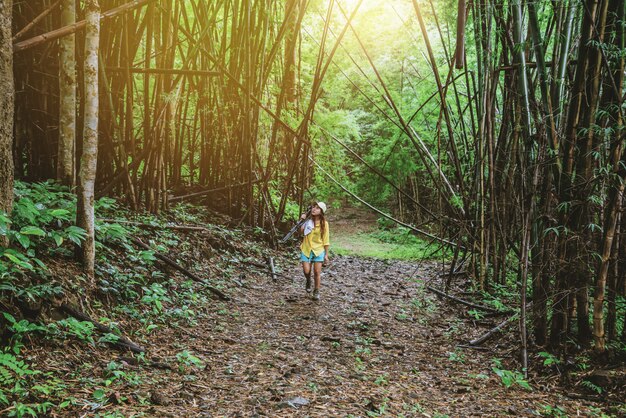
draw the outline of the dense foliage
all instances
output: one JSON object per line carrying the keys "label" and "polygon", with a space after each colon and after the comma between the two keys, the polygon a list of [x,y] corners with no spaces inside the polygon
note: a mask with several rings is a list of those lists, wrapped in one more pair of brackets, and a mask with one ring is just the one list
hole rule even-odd
{"label": "dense foliage", "polygon": [[[503,287],[518,295],[522,369],[526,369],[528,345],[547,346],[566,357],[568,352],[593,345],[598,354],[622,354],[625,341],[626,237],[622,220],[626,171],[624,136],[625,3],[620,0],[573,0],[556,2],[484,1],[395,1],[385,2],[319,0],[261,1],[144,0],[101,22],[99,80],[95,86],[77,83],[79,116],[98,87],[99,124],[96,190],[101,196],[117,196],[131,208],[156,213],[184,200],[197,200],[231,214],[240,222],[266,229],[274,242],[283,221],[296,218],[310,198],[329,199],[338,208],[346,192],[411,230],[447,246],[451,278],[465,273],[476,291],[493,292]],[[18,179],[43,180],[54,177],[64,161],[58,148],[64,141],[59,95],[68,93],[57,84],[58,44],[38,35],[59,26],[60,15],[53,6],[33,30],[31,39],[16,42],[15,164]],[[34,246],[44,244],[61,253],[71,252],[67,242],[94,241],[91,232],[71,225],[74,214],[69,207],[50,208],[48,196],[19,196],[14,219],[0,218],[2,230],[13,246],[2,250],[4,275],[23,270],[45,275]],[[49,6],[46,0],[14,3],[14,28],[24,27]],[[131,4],[121,0],[102,0],[100,7],[108,11]],[[84,51],[76,48],[78,79],[85,78]],[[77,18],[83,18],[90,1],[77,3]],[[85,37],[77,32],[77,44],[82,47]]]}

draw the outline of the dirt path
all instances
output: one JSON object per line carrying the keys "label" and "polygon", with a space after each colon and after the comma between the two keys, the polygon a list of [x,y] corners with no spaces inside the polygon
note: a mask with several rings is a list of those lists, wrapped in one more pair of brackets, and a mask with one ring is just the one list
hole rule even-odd
{"label": "dirt path", "polygon": [[293,283],[283,277],[276,283],[264,276],[247,276],[248,287],[235,290],[233,302],[214,305],[194,329],[172,328],[161,333],[154,347],[162,347],[151,355],[171,358],[173,352],[187,351],[203,361],[204,367],[186,367],[184,371],[151,369],[136,395],[139,399],[149,397],[153,405],[127,404],[120,409],[128,417],[134,412],[157,417],[223,417],[279,416],[343,417],[389,416],[401,417],[535,416],[546,407],[560,407],[570,415],[592,415],[590,407],[560,395],[545,382],[531,382],[535,390],[527,391],[515,386],[506,390],[491,369],[492,352],[456,348],[485,329],[467,330],[467,321],[458,320],[459,311],[424,292],[423,279],[436,276],[435,265],[424,265],[417,271],[414,263],[388,262],[339,256],[324,273],[322,299],[315,303],[305,294],[296,261],[291,261],[285,275],[298,279]]}

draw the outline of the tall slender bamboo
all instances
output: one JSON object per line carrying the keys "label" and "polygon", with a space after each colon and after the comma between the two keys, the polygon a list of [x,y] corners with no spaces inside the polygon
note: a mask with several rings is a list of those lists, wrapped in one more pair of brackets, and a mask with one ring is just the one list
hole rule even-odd
{"label": "tall slender bamboo", "polygon": [[98,60],[100,25],[100,10],[98,0],[87,0],[86,7],[86,19],[87,23],[85,45],[85,58],[84,71],[85,95],[84,126],[82,152],[79,174],[79,186],[77,210],[77,224],[85,230],[86,234],[85,240],[82,244],[82,260],[85,271],[89,278],[93,280],[95,261],[94,195],[96,174],[98,145],[98,94],[99,90],[98,75]]}
{"label": "tall slender bamboo", "polygon": [[[604,312],[604,305],[608,274],[613,249],[617,242],[615,238],[620,214],[624,198],[624,189],[626,181],[626,170],[622,167],[626,160],[624,153],[624,140],[622,112],[615,112],[614,116],[605,118],[604,124],[609,126],[614,133],[610,148],[610,163],[617,180],[617,184],[612,184],[609,193],[608,204],[605,211],[603,234],[600,250],[601,259],[595,283],[593,305],[593,337],[595,350],[601,352],[605,350],[606,346]],[[626,17],[626,7],[623,2],[612,0],[607,3],[607,29],[612,32],[607,35],[615,46],[623,49],[626,43],[625,30],[619,25]],[[619,107],[621,99],[605,78],[601,107],[606,108]],[[616,59],[612,75],[620,91],[623,87],[625,60],[623,56]],[[611,327],[608,335],[615,336],[611,332]]]}
{"label": "tall slender bamboo", "polygon": [[[71,34],[61,39],[59,57],[59,90],[60,104],[58,152],[57,171],[57,178],[61,183],[71,187],[75,184],[75,154],[76,106],[76,68],[75,45],[75,35]],[[61,6],[61,23],[65,26],[71,25],[75,23],[76,4],[75,0],[63,0]]]}
{"label": "tall slender bamboo", "polygon": [[[13,157],[12,152],[14,111],[13,56],[11,37],[12,21],[12,0],[7,0],[0,7],[0,210],[9,214],[13,205]],[[7,241],[5,236],[0,236],[0,245],[5,246]]]}

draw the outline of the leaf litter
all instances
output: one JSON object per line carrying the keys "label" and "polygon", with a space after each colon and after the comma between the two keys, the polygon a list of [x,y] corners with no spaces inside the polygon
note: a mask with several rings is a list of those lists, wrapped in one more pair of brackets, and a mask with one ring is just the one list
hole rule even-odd
{"label": "leaf litter", "polygon": [[[227,302],[210,299],[200,283],[192,284],[207,300],[192,309],[198,311],[194,322],[170,321],[149,332],[136,334],[149,353],[144,357],[118,352],[104,346],[90,347],[72,340],[32,348],[31,355],[38,359],[40,369],[62,376],[69,394],[77,400],[69,416],[105,416],[116,413],[127,416],[172,417],[263,417],[353,417],[536,416],[556,409],[570,415],[594,416],[605,404],[566,397],[556,378],[530,378],[531,391],[516,384],[506,388],[493,370],[493,357],[502,358],[511,370],[516,369],[516,335],[504,341],[492,341],[479,350],[458,347],[487,330],[491,323],[466,319],[463,310],[425,290],[425,283],[438,287],[441,266],[435,263],[416,263],[344,256],[334,257],[331,265],[323,268],[321,301],[313,301],[304,289],[304,281],[296,257],[273,251],[281,275],[275,282],[262,267],[263,259],[248,249],[256,243],[202,236],[179,234],[195,244],[176,251],[175,260],[191,256],[197,273],[220,283],[232,299]],[[118,320],[118,327],[134,335],[138,322],[128,317]],[[124,379],[111,379],[102,381],[118,372],[124,372]],[[179,273],[169,272],[182,283]]]}

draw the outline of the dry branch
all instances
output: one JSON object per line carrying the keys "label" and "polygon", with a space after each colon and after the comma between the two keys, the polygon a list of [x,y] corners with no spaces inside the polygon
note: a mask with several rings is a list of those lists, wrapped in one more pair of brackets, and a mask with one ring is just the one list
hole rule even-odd
{"label": "dry branch", "polygon": [[[115,335],[112,329],[92,319],[88,315],[65,303],[64,303],[59,307],[62,311],[71,316],[82,321],[90,322],[100,331],[104,333],[109,333]],[[129,350],[136,353],[142,353],[146,351],[144,348],[134,343],[128,339],[122,336],[116,336],[118,337],[117,341],[113,341],[110,343]]]}
{"label": "dry branch", "polygon": [[171,365],[160,361],[150,360],[145,363],[141,362],[136,358],[132,357],[119,357],[116,361],[124,362],[132,366],[137,367],[143,365],[159,369],[166,370],[172,370],[173,368]]}
{"label": "dry branch", "polygon": [[218,76],[222,74],[218,71],[212,71],[194,70],[159,68],[144,68],[122,67],[107,67],[106,70],[112,72],[132,73],[147,74],[155,74],[178,75],[186,75],[209,76],[207,77]]}
{"label": "dry branch", "polygon": [[515,314],[503,321],[495,327],[475,339],[470,341],[469,344],[471,346],[479,345],[481,344],[499,332],[507,326],[511,324],[518,316],[518,314]]}
{"label": "dry branch", "polygon": [[483,347],[475,346],[460,344],[455,347],[461,348],[477,350],[482,351],[489,351],[489,348]]}
{"label": "dry branch", "polygon": [[[473,346],[479,345],[489,339],[512,323],[515,320],[519,317],[519,313],[516,313],[503,321],[495,327],[475,339],[470,341],[468,345]],[[526,310],[532,306],[532,301],[526,305]]]}
{"label": "dry branch", "polygon": [[447,298],[456,302],[463,305],[474,308],[483,310],[488,312],[497,313],[503,313],[496,309],[486,306],[473,303],[443,292],[431,286],[426,286],[427,289],[435,293],[440,296]]}
{"label": "dry branch", "polygon": [[99,218],[100,221],[111,223],[115,223],[135,226],[146,229],[168,229],[182,231],[205,232],[210,232],[209,228],[199,226],[187,225],[155,225],[139,222],[120,220],[105,218]]}
{"label": "dry branch", "polygon": [[[215,192],[232,189],[234,188],[248,186],[250,182],[245,182],[243,183],[235,184],[203,191],[180,196],[170,197],[168,202],[172,202],[196,197],[204,196]],[[256,180],[251,182],[253,184],[259,183],[262,180]]]}
{"label": "dry branch", "polygon": [[[86,20],[82,20],[74,24],[63,27],[34,37],[14,44],[13,47],[13,52],[16,53],[55,39],[74,33],[85,28],[86,26]],[[126,12],[143,6],[156,0],[133,0],[123,5],[105,12],[100,15],[100,22],[119,15]]]}
{"label": "dry branch", "polygon": [[[168,257],[159,253],[155,251],[154,252],[155,257],[171,267],[179,271],[185,275],[193,280],[206,285],[209,290],[219,298],[222,300],[230,300],[230,298],[219,290],[212,286],[207,283],[207,281],[197,276]],[[130,240],[136,245],[146,250],[153,251],[150,247],[138,239],[130,237]]]}
{"label": "dry branch", "polygon": [[279,277],[285,278],[288,279],[292,279],[292,277],[285,274],[276,272],[274,267],[273,271],[272,272],[273,262],[273,257],[272,260],[271,265],[266,265],[262,263],[257,262],[253,260],[242,260],[239,262],[246,264],[256,267],[266,272],[269,267],[269,269],[273,279],[275,280]]}
{"label": "dry branch", "polygon": [[53,11],[59,4],[62,0],[58,0],[36,17],[22,29],[12,37],[12,41],[15,43],[18,39],[22,38],[25,34]]}

